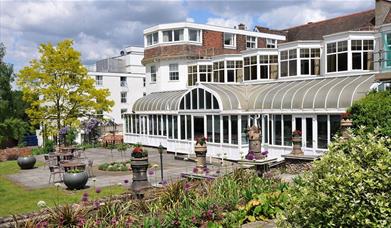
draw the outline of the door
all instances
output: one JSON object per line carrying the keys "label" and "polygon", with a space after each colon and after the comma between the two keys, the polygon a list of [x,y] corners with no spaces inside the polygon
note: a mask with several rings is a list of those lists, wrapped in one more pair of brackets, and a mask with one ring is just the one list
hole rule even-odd
{"label": "door", "polygon": [[205,132],[204,124],[205,126],[204,120],[204,116],[194,116],[194,129],[193,134],[194,132],[194,138],[200,137],[204,136]]}
{"label": "door", "polygon": [[315,142],[316,144],[315,127],[315,117],[313,116],[295,116],[294,119],[294,124],[293,126],[294,130],[298,130],[302,132],[302,148],[305,154],[313,154],[315,150],[316,147]]}

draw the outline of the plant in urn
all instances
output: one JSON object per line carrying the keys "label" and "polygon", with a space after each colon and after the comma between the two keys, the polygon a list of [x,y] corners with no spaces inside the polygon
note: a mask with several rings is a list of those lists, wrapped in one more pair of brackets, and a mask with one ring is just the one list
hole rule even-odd
{"label": "plant in urn", "polygon": [[140,192],[142,190],[151,186],[151,185],[148,181],[147,171],[149,163],[148,162],[148,154],[147,150],[143,149],[141,145],[142,144],[135,144],[131,154],[131,166],[133,173],[133,180],[131,185],[131,189],[136,192]]}

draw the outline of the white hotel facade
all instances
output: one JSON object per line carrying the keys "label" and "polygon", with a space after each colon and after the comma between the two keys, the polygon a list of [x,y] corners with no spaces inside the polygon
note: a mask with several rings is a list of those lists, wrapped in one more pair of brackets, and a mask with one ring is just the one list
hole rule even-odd
{"label": "white hotel facade", "polygon": [[256,121],[262,130],[263,150],[269,150],[269,156],[279,158],[284,154],[290,153],[292,149],[291,135],[294,130],[302,130],[302,149],[306,155],[319,155],[325,152],[334,135],[339,131],[341,115],[357,100],[363,97],[371,90],[388,87],[391,78],[387,72],[391,61],[391,56],[387,53],[391,46],[390,24],[391,20],[390,3],[386,1],[376,1],[376,9],[278,31],[257,27],[252,31],[247,31],[242,24],[236,29],[184,22],[158,25],[144,30],[145,46],[143,63],[146,69],[146,91],[147,95],[137,100],[125,115],[124,138],[125,143],[140,143],[150,146],[164,145],[168,151],[192,155],[194,151],[194,138],[201,135],[208,136],[208,156],[224,156],[228,159],[237,160],[242,152],[246,154],[248,150],[245,128]]}

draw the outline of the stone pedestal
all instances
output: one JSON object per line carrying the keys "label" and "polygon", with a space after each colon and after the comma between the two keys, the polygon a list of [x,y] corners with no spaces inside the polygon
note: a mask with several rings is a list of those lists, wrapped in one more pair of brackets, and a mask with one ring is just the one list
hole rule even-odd
{"label": "stone pedestal", "polygon": [[345,139],[349,139],[350,137],[349,133],[348,132],[348,128],[352,127],[352,120],[348,119],[342,119],[341,122],[341,133],[343,138]]}
{"label": "stone pedestal", "polygon": [[293,155],[304,155],[304,153],[301,148],[302,141],[302,137],[300,136],[293,136],[292,139],[293,149],[291,153]]}
{"label": "stone pedestal", "polygon": [[262,135],[260,130],[257,126],[253,125],[252,127],[248,128],[249,147],[249,153],[252,151],[254,154],[256,160],[262,159],[266,157],[265,156],[261,154]]}
{"label": "stone pedestal", "polygon": [[144,189],[151,187],[151,185],[148,181],[147,171],[148,167],[148,157],[142,157],[140,158],[132,158],[131,161],[131,166],[133,174],[133,180],[131,185],[131,189],[135,192],[139,192]]}
{"label": "stone pedestal", "polygon": [[207,168],[206,162],[206,158],[207,148],[206,144],[200,145],[201,144],[196,144],[195,147],[196,161],[196,165],[197,173],[203,173],[205,169],[206,168]]}

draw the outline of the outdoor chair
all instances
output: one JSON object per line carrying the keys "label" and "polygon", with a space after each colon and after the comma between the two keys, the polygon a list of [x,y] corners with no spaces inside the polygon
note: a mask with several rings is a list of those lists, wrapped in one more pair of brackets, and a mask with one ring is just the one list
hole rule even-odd
{"label": "outdoor chair", "polygon": [[44,168],[45,168],[47,164],[48,167],[53,166],[57,166],[58,163],[57,158],[56,156],[49,153],[50,154],[45,154],[44,157],[45,162],[44,164]]}
{"label": "outdoor chair", "polygon": [[54,182],[55,184],[56,176],[59,176],[59,179],[62,183],[63,179],[63,173],[64,173],[61,168],[62,167],[56,166],[49,166],[50,173],[49,180],[49,184],[50,184],[52,180],[53,184]]}
{"label": "outdoor chair", "polygon": [[74,156],[80,161],[82,159],[87,159],[87,157],[85,153],[85,149],[79,149],[75,151]]}

